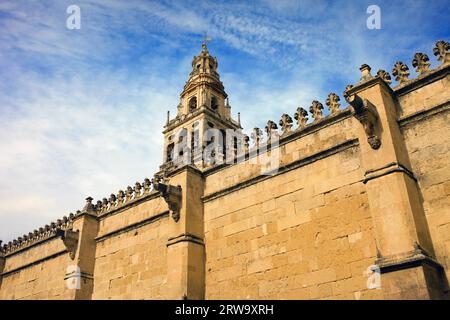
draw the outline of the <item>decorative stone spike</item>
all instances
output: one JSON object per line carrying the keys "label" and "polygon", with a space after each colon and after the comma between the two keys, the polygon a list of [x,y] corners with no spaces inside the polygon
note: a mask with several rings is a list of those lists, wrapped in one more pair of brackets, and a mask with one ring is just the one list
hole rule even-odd
{"label": "decorative stone spike", "polygon": [[287,114],[283,114],[280,119],[279,124],[281,127],[283,132],[281,133],[284,135],[290,133],[293,125],[293,121],[291,117]]}
{"label": "decorative stone spike", "polygon": [[155,174],[151,180],[151,183],[155,189],[155,187],[161,180],[161,177]]}
{"label": "decorative stone spike", "polygon": [[394,66],[392,73],[396,80],[400,84],[402,84],[408,81],[409,74],[409,69],[407,65],[400,61],[397,61]]}
{"label": "decorative stone spike", "polygon": [[128,186],[126,190],[126,200],[127,202],[131,200],[132,199],[134,190],[133,189],[131,186]]}
{"label": "decorative stone spike", "polygon": [[387,71],[380,69],[377,73],[377,77],[378,77],[388,84],[391,84],[392,82],[392,80],[390,75]]}
{"label": "decorative stone spike", "polygon": [[117,201],[116,203],[117,199],[116,195],[112,193],[109,198],[110,205],[110,209],[116,207],[117,203]]}
{"label": "decorative stone spike", "polygon": [[308,115],[307,111],[303,108],[302,107],[298,107],[297,110],[294,115],[294,119],[296,120],[297,124],[297,130],[302,129],[306,124],[308,120]]}
{"label": "decorative stone spike", "polygon": [[254,146],[258,147],[260,144],[263,134],[262,130],[259,128],[255,127],[252,132],[251,134],[251,138],[254,142]]}
{"label": "decorative stone spike", "polygon": [[98,212],[101,212],[102,210],[102,201],[98,200],[95,206],[95,210]]}
{"label": "decorative stone spike", "polygon": [[323,105],[319,101],[315,100],[312,103],[311,107],[310,105],[310,112],[312,115],[314,119],[314,121],[317,121],[323,118]]}
{"label": "decorative stone spike", "polygon": [[269,120],[266,125],[265,129],[267,136],[267,140],[270,141],[271,137],[277,134],[277,130],[278,128],[275,122],[271,120]]}
{"label": "decorative stone spike", "polygon": [[146,194],[150,193],[151,189],[151,183],[150,179],[146,178],[145,177],[143,184],[143,189],[144,189],[143,193]]}
{"label": "decorative stone spike", "polygon": [[118,205],[119,206],[123,204],[125,200],[125,192],[123,190],[119,190],[118,193],[117,197]]}
{"label": "decorative stone spike", "polygon": [[373,77],[370,72],[371,72],[371,67],[369,65],[365,64],[364,64],[360,67],[361,74],[361,78],[360,80],[361,82],[366,81],[373,78]]}
{"label": "decorative stone spike", "polygon": [[86,200],[86,204],[83,209],[83,212],[91,212],[95,211],[95,207],[93,203],[92,204],[93,198],[91,197],[87,197]]}
{"label": "decorative stone spike", "polygon": [[431,64],[429,62],[429,58],[426,54],[422,53],[416,53],[414,56],[412,63],[413,67],[415,68],[417,73],[422,74],[428,72]]}
{"label": "decorative stone spike", "polygon": [[340,102],[339,104],[340,98],[337,94],[333,93],[330,93],[326,101],[326,105],[327,105],[329,110],[332,115],[337,113],[339,112]]}
{"label": "decorative stone spike", "polygon": [[348,91],[354,87],[352,84],[348,84],[345,88],[344,92],[343,93],[344,98],[347,98],[348,96]]}
{"label": "decorative stone spike", "polygon": [[103,198],[102,200],[102,204],[101,211],[103,212],[107,212],[108,210],[108,208],[109,202],[107,198]]}
{"label": "decorative stone spike", "polygon": [[435,48],[433,48],[433,52],[436,57],[440,61],[444,64],[450,63],[450,43],[446,41],[442,40],[441,40],[436,43]]}
{"label": "decorative stone spike", "polygon": [[141,192],[142,186],[139,182],[136,182],[135,185],[134,190],[135,198],[137,198],[141,196]]}

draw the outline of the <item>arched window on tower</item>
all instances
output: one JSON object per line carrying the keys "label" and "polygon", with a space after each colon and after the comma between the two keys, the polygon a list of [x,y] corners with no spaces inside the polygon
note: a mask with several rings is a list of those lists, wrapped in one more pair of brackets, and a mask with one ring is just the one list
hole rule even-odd
{"label": "arched window on tower", "polygon": [[193,97],[189,100],[189,110],[190,112],[196,109],[197,107],[197,99],[195,96]]}
{"label": "arched window on tower", "polygon": [[218,102],[216,97],[214,96],[212,96],[211,101],[211,108],[213,111],[217,111],[218,107]]}

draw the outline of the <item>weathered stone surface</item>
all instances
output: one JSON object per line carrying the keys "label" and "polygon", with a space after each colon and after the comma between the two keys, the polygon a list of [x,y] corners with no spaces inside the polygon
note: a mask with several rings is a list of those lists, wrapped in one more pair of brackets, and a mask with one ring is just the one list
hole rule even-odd
{"label": "weathered stone surface", "polygon": [[[87,199],[84,209],[0,246],[0,299],[343,299],[445,299],[445,279],[450,276],[450,167],[449,162],[450,136],[443,134],[449,131],[450,89],[449,85],[448,44],[439,42],[433,53],[445,64],[432,71],[423,55],[416,55],[413,65],[421,75],[411,80],[406,65],[397,62],[393,74],[402,85],[390,89],[390,75],[381,69],[374,78],[367,65],[361,66],[361,81],[346,88],[345,96],[352,106],[339,111],[339,97],[332,92],[326,102],[332,116],[323,115],[321,102],[313,101],[310,109],[314,122],[307,124],[307,111],[299,107],[294,116],[299,130],[292,130],[292,118],[285,113],[279,121],[283,133],[275,150],[263,151],[262,129],[254,128],[252,135],[254,146],[249,147],[249,136],[243,136],[242,142],[245,152],[242,162],[227,165],[205,164],[202,154],[192,152],[193,164],[177,167],[166,158],[159,172],[151,179],[147,178],[101,200]],[[193,70],[184,89],[176,118],[168,121],[165,130],[165,157],[173,142],[185,139],[174,134],[177,128],[204,131],[208,127],[227,129],[241,127],[230,116],[230,107],[217,72],[217,60],[210,55],[205,45],[193,61]],[[176,187],[177,217],[172,219],[171,199],[164,198],[163,185]],[[276,169],[267,174],[264,170],[269,153],[277,156]],[[355,119],[352,113],[354,97],[360,97],[363,109]],[[81,290],[75,290],[67,284],[79,275]],[[276,124],[271,120],[267,125],[267,135],[276,134]],[[376,267],[383,269],[378,287],[370,286],[376,283]],[[190,99],[194,94],[197,98],[194,106]],[[257,157],[257,150],[266,157]]]}

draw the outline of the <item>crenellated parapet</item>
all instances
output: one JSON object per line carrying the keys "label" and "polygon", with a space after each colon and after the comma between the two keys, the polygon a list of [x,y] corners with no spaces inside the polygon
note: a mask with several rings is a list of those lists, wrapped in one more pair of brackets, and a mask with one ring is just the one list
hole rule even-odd
{"label": "crenellated parapet", "polygon": [[[414,55],[411,61],[411,64],[418,76],[422,76],[430,73],[434,69],[430,69],[431,65],[430,58],[426,53],[418,52],[414,54]],[[415,80],[415,78],[411,77],[410,70],[409,66],[405,63],[401,61],[397,61],[393,66],[392,73],[398,85],[402,86],[407,84]],[[442,40],[438,41],[433,49],[433,53],[441,64],[436,69],[442,68],[444,65],[448,65],[450,62],[450,51],[449,53],[450,46],[449,42]],[[386,74],[384,70],[379,70],[383,72],[379,74],[377,72],[377,76],[381,78],[390,84],[390,77],[386,78]]]}
{"label": "crenellated parapet", "polygon": [[73,222],[75,215],[71,212],[68,216],[64,216],[63,218],[39,228],[34,230],[34,231],[17,238],[7,243],[0,247],[1,254],[8,255],[26,248],[38,243],[42,242],[57,235],[61,231],[72,230],[73,226]]}
{"label": "crenellated parapet", "polygon": [[150,194],[159,192],[154,187],[157,182],[158,178],[157,176],[152,179],[146,178],[141,182],[136,182],[134,186],[130,186],[130,185],[123,189],[121,189],[115,194],[111,193],[109,197],[105,197],[101,200],[98,200],[94,206],[92,203],[93,198],[86,198],[87,202],[86,206],[99,217],[103,215],[119,209],[128,205]]}
{"label": "crenellated parapet", "polygon": [[129,186],[124,190],[119,190],[116,194],[112,193],[109,197],[97,201],[94,205],[94,199],[91,197],[87,197],[85,206],[81,210],[77,210],[75,214],[71,213],[64,217],[22,236],[15,239],[3,245],[0,240],[0,254],[8,255],[42,242],[54,237],[61,237],[72,257],[75,250],[74,245],[76,243],[75,239],[77,238],[76,233],[73,229],[73,222],[79,216],[86,214],[97,218],[114,211],[126,207],[151,194],[155,194],[159,192],[155,187],[158,183],[162,181],[162,177],[156,176],[152,179],[146,178],[141,182],[136,182],[134,187]]}
{"label": "crenellated parapet", "polygon": [[[316,125],[322,121],[340,113],[340,98],[337,94],[332,92],[327,97],[326,103],[328,110],[327,116],[323,114],[324,107],[322,103],[317,100],[313,100],[309,109],[309,113],[304,107],[298,107],[292,117],[286,113],[282,114],[277,126],[276,122],[272,120],[268,120],[264,131],[258,128],[254,128],[250,135],[253,141],[253,148],[258,148],[266,142],[270,142],[271,138],[276,137],[282,139],[293,134],[303,131],[313,125]],[[295,120],[296,125],[295,127],[293,119]],[[308,123],[309,119],[313,120],[309,123]]]}

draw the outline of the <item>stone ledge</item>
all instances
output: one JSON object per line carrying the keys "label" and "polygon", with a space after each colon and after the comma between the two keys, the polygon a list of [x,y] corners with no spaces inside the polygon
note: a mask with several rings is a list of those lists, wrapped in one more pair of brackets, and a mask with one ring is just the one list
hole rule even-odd
{"label": "stone ledge", "polygon": [[154,222],[158,220],[169,216],[169,211],[166,211],[159,213],[143,220],[129,225],[124,227],[107,233],[101,236],[96,237],[95,240],[97,243],[105,240],[111,237],[139,228],[143,226]]}
{"label": "stone ledge", "polygon": [[259,175],[221,190],[209,194],[202,197],[202,201],[205,203],[226,195],[239,189],[247,187],[254,184],[271,178],[275,176],[283,174],[290,171],[304,166],[333,155],[353,147],[359,146],[359,142],[358,139],[353,139],[345,142],[322,151],[312,155],[295,161],[291,163],[284,166],[280,167],[277,173],[272,175]]}
{"label": "stone ledge", "polygon": [[11,270],[8,270],[2,273],[1,275],[2,277],[7,276],[11,274],[19,271],[23,269],[28,268],[33,266],[55,258],[59,256],[63,255],[67,253],[67,250],[62,250],[53,254],[24,265]]}
{"label": "stone ledge", "polygon": [[445,65],[441,65],[435,69],[418,76],[417,78],[411,79],[407,82],[401,85],[394,87],[393,90],[397,96],[401,96],[417,89],[424,86],[441,79],[447,76],[450,72],[450,63]]}
{"label": "stone ledge", "polygon": [[169,238],[167,243],[166,246],[168,247],[177,243],[184,242],[189,242],[198,244],[203,246],[205,245],[203,239],[192,234],[188,233],[185,233],[178,236]]}
{"label": "stone ledge", "polygon": [[406,269],[417,267],[426,264],[438,270],[444,270],[441,264],[420,248],[415,250],[411,251],[404,254],[396,255],[385,257],[378,258],[375,263],[379,267],[382,274],[396,271]]}
{"label": "stone ledge", "polygon": [[98,220],[102,220],[112,215],[114,215],[126,210],[127,210],[131,207],[137,206],[137,205],[142,203],[143,202],[157,198],[161,196],[162,195],[158,192],[154,192],[154,190],[152,193],[133,199],[120,206],[97,216]]}
{"label": "stone ledge", "polygon": [[365,172],[365,176],[363,180],[364,185],[365,184],[369,181],[380,177],[388,175],[393,173],[400,172],[404,173],[412,179],[417,182],[417,180],[414,174],[407,168],[401,164],[396,162],[392,162],[380,168],[368,170]]}
{"label": "stone ledge", "polygon": [[[348,118],[352,117],[350,107],[346,107],[334,115],[326,117],[316,122],[309,123],[309,124],[299,130],[292,131],[291,133],[285,136],[280,136],[279,141],[277,148],[279,148],[284,145],[295,140],[305,136],[316,132],[324,128],[337,123]],[[205,177],[232,166],[240,164],[254,157],[258,156],[258,149],[263,149],[267,151],[271,151],[270,145],[267,145],[267,143],[263,143],[257,148],[250,148],[248,152],[242,155],[238,158],[241,162],[230,164],[224,163],[207,169],[202,172]]]}
{"label": "stone ledge", "polygon": [[400,127],[404,127],[420,121],[426,120],[427,119],[442,112],[445,112],[450,110],[450,101],[446,101],[446,102],[434,106],[425,110],[422,110],[411,114],[401,118],[397,120],[398,123]]}

